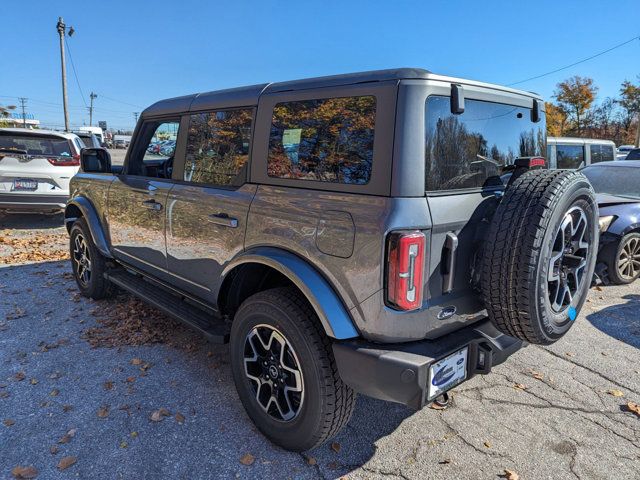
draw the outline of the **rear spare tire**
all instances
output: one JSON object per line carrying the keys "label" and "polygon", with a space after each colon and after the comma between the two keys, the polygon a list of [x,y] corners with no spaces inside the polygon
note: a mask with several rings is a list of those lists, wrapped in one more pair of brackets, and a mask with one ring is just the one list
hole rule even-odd
{"label": "rear spare tire", "polygon": [[509,186],[496,210],[488,232],[482,270],[482,290],[489,317],[496,327],[504,333],[534,344],[550,344],[558,340],[570,329],[586,298],[594,271],[598,244],[598,212],[593,190],[587,179],[576,171],[538,170],[524,173]]}

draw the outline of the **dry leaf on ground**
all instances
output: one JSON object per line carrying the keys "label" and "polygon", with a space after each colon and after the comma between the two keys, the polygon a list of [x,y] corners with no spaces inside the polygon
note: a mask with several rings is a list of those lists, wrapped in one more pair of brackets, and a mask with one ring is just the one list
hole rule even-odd
{"label": "dry leaf on ground", "polygon": [[332,442],[331,444],[331,448],[334,452],[339,453],[341,449],[341,445],[337,442]]}
{"label": "dry leaf on ground", "polygon": [[163,420],[163,418],[170,415],[170,412],[165,408],[161,408],[151,413],[150,420],[154,422],[159,422]]}
{"label": "dry leaf on ground", "polygon": [[37,477],[39,471],[35,467],[31,466],[15,466],[11,472],[15,479],[32,479]]}
{"label": "dry leaf on ground", "polygon": [[316,458],[309,456],[307,456],[306,459],[308,464],[312,466],[317,464],[317,462]]}
{"label": "dry leaf on ground", "polygon": [[177,412],[174,417],[176,421],[180,424],[182,424],[185,422],[185,418],[181,413]]}
{"label": "dry leaf on ground", "polygon": [[65,434],[61,438],[58,442],[58,443],[63,444],[69,443],[73,437],[74,437],[77,430],[76,428],[70,430]]}
{"label": "dry leaf on ground", "polygon": [[639,418],[640,416],[640,405],[633,402],[627,402],[626,408],[629,411],[636,414]]}
{"label": "dry leaf on ground", "polygon": [[624,395],[624,393],[620,390],[614,389],[610,389],[607,393],[615,397],[623,397]]}
{"label": "dry leaf on ground", "polygon": [[16,381],[20,381],[24,380],[26,376],[24,372],[22,371],[18,371],[14,376],[14,377]]}
{"label": "dry leaf on ground", "polygon": [[61,459],[57,466],[60,471],[64,470],[75,464],[77,461],[77,457],[71,456],[66,456]]}
{"label": "dry leaf on ground", "polygon": [[109,407],[108,405],[104,405],[100,407],[97,412],[97,416],[100,418],[106,418],[109,414]]}
{"label": "dry leaf on ground", "polygon": [[530,371],[532,377],[538,379],[538,380],[542,380],[544,379],[544,375],[543,374],[532,370],[531,373]]}
{"label": "dry leaf on ground", "polygon": [[144,362],[139,358],[133,358],[130,363],[133,365],[140,365]]}
{"label": "dry leaf on ground", "polygon": [[8,427],[11,426],[13,426],[15,423],[16,422],[12,419],[5,419],[3,422],[4,425]]}
{"label": "dry leaf on ground", "polygon": [[503,477],[507,480],[519,480],[519,476],[515,471],[508,469],[504,469],[504,473]]}
{"label": "dry leaf on ground", "polygon": [[515,385],[514,383],[514,388],[522,390],[526,390],[528,387],[525,385],[521,383],[516,383]]}
{"label": "dry leaf on ground", "polygon": [[240,461],[241,464],[246,465],[251,465],[255,462],[255,458],[252,454],[248,453],[247,453],[241,457],[239,461]]}

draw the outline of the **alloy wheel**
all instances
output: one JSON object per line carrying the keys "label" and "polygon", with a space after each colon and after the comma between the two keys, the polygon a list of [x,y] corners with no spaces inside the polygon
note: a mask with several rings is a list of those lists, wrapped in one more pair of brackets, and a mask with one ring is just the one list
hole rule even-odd
{"label": "alloy wheel", "polygon": [[298,357],[291,344],[281,332],[272,326],[262,324],[254,327],[246,336],[244,350],[244,365],[245,375],[249,379],[254,392],[256,400],[262,409],[275,420],[287,422],[297,417],[303,404],[304,396],[303,378]]}
{"label": "alloy wheel", "polygon": [[620,252],[620,254],[617,260],[617,265],[619,276],[626,280],[633,280],[640,276],[640,238],[634,236],[628,239],[624,244]]}
{"label": "alloy wheel", "polygon": [[551,306],[555,313],[560,313],[568,309],[577,293],[585,280],[585,274],[590,246],[585,239],[588,229],[588,221],[584,209],[574,205],[565,215],[559,227],[554,240],[548,272],[548,293]]}
{"label": "alloy wheel", "polygon": [[88,286],[91,279],[91,260],[88,245],[86,240],[82,234],[78,233],[74,239],[73,261],[76,267],[76,275],[81,284],[86,287]]}

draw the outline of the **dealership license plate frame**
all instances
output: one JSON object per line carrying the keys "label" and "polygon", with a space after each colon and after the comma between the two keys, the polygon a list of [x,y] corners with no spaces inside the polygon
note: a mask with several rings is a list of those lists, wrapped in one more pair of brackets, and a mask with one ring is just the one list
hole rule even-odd
{"label": "dealership license plate frame", "polygon": [[38,181],[35,179],[23,178],[13,180],[12,191],[34,191],[38,189]]}
{"label": "dealership license plate frame", "polygon": [[[468,376],[468,369],[467,367],[469,355],[469,347],[468,345],[431,364],[429,368],[428,385],[428,402],[432,400],[460,384],[466,380]],[[452,375],[444,382],[437,385],[433,385],[433,379],[439,372],[448,367],[452,367]]]}

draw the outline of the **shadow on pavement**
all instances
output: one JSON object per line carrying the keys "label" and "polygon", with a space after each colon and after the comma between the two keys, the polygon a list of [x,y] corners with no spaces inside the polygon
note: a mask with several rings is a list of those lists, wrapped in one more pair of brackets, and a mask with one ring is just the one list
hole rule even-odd
{"label": "shadow on pavement", "polygon": [[632,346],[640,349],[640,295],[631,294],[621,297],[628,302],[610,306],[599,311],[591,314],[586,317],[592,325],[608,335]]}
{"label": "shadow on pavement", "polygon": [[6,214],[0,213],[0,228],[7,229],[41,230],[54,229],[59,228],[64,226],[64,216],[62,213],[45,215],[33,214],[24,214],[18,213]]}

